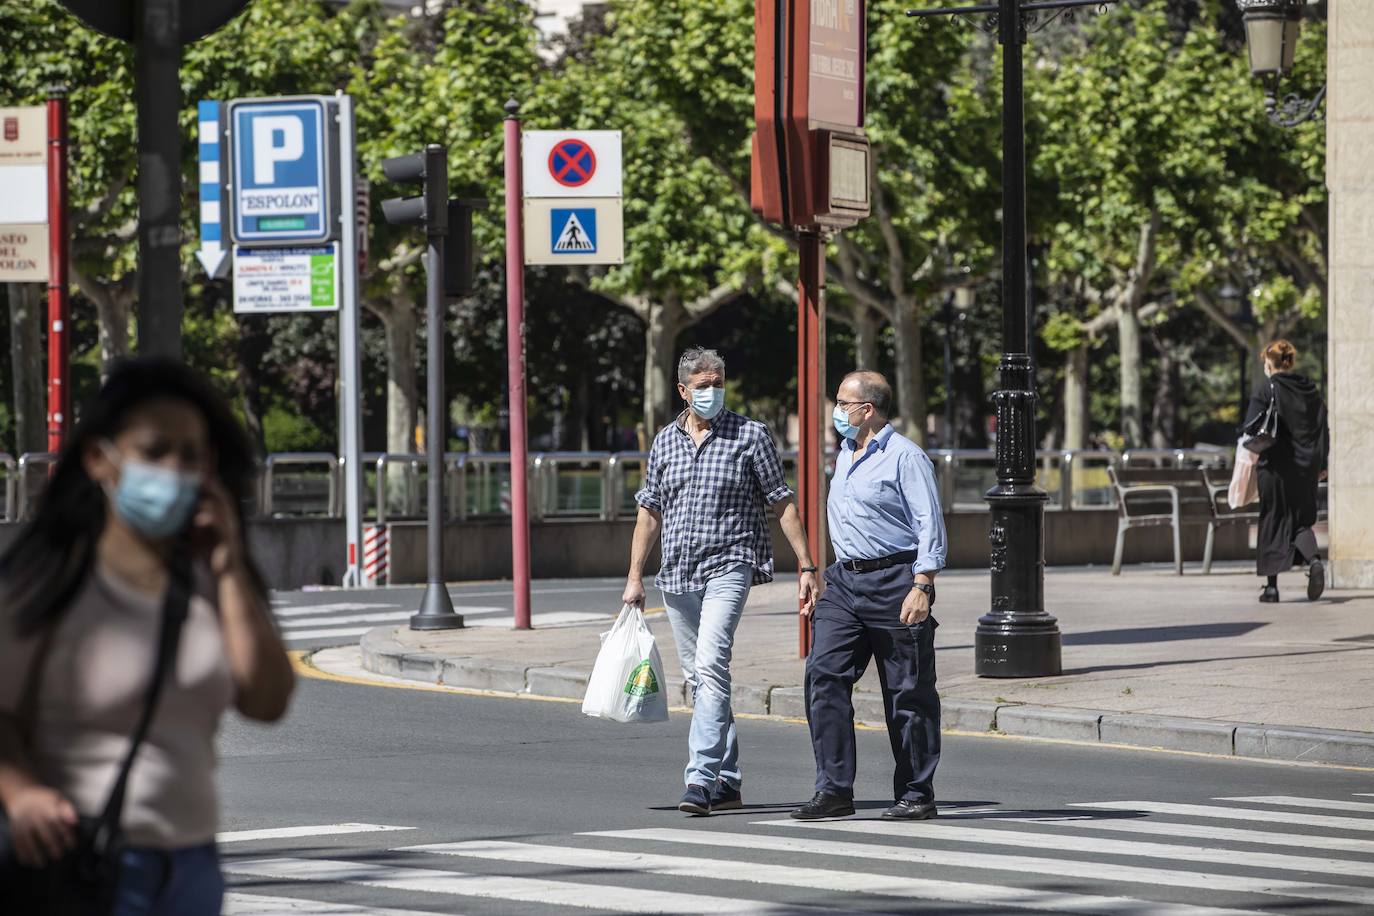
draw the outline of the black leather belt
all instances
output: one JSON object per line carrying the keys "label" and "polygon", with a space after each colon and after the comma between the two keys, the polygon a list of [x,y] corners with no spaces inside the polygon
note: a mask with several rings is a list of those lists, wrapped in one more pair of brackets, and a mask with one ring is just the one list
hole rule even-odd
{"label": "black leather belt", "polygon": [[916,550],[901,552],[875,559],[864,559],[839,561],[842,567],[853,572],[870,572],[902,564],[909,564],[917,559],[918,554]]}

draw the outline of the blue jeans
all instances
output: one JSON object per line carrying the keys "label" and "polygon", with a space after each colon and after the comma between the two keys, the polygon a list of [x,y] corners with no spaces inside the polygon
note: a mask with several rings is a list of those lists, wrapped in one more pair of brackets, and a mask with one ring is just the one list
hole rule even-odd
{"label": "blue jeans", "polygon": [[742,564],[709,580],[704,590],[681,594],[663,593],[685,679],[692,693],[694,707],[689,740],[690,759],[684,775],[685,784],[704,786],[709,790],[720,780],[738,789],[742,782],[739,764],[739,745],[731,707],[731,682],[730,665],[734,635],[752,583],[753,569],[749,564]]}
{"label": "blue jeans", "polygon": [[145,848],[129,848],[124,851],[113,916],[217,916],[221,911],[224,888],[216,846],[211,844],[168,850]]}

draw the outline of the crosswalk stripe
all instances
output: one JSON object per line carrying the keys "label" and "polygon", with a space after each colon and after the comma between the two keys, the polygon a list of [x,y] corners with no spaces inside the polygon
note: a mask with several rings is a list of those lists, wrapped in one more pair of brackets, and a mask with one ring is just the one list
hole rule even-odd
{"label": "crosswalk stripe", "polygon": [[1374,906],[1374,888],[1292,881],[1265,877],[1249,877],[1027,856],[964,852],[889,845],[765,836],[671,828],[650,828],[595,833],[590,835],[626,839],[695,844],[816,855],[826,855],[945,866],[1130,883],[1318,899]]}
{"label": "crosswalk stripe", "polygon": [[794,911],[796,907],[782,908],[761,902],[665,891],[617,887],[600,883],[594,885],[534,878],[487,875],[321,859],[279,858],[257,858],[225,861],[224,870],[232,874],[275,879],[344,883],[398,890],[496,899],[634,913],[706,914],[711,913],[774,913]]}
{"label": "crosswalk stripe", "polygon": [[1291,824],[1353,831],[1374,832],[1374,819],[1366,819],[1314,814],[1176,803],[1135,801],[1117,801],[1113,802],[1071,803],[1072,807],[1135,811],[1201,818],[1214,818],[1226,820],[1249,820]]}
{"label": "crosswalk stripe", "polygon": [[1218,798],[1214,800],[1292,807],[1298,807],[1357,812],[1374,812],[1374,803],[1348,801],[1344,800],[1290,796],[1243,796]]}
{"label": "crosswalk stripe", "polygon": [[394,610],[396,611],[352,615],[337,617],[331,617],[326,620],[304,619],[297,619],[285,621],[280,624],[281,629],[288,633],[294,629],[319,625],[324,622],[333,625],[379,622],[407,619],[416,612],[408,610]]}
{"label": "crosswalk stripe", "polygon": [[[408,847],[404,850],[522,863],[719,880],[914,899],[925,899],[1107,916],[1232,916],[1243,911],[1157,902],[1121,897],[1109,897],[841,870],[778,865],[724,859],[688,857],[549,846],[497,841],[471,841]],[[688,842],[727,846],[735,834],[675,831],[699,837]],[[619,837],[642,833],[663,833],[651,830],[598,833],[591,835]],[[902,849],[898,863],[910,861],[910,850]],[[813,851],[805,843],[800,851]]]}
{"label": "crosswalk stripe", "polygon": [[432,912],[373,907],[282,897],[232,892],[225,894],[221,916],[437,916]]}
{"label": "crosswalk stripe", "polygon": [[1087,830],[1118,832],[1232,842],[1370,854],[1374,854],[1374,841],[1356,838],[1288,833],[1271,833],[1249,829],[1171,822],[1143,819],[1104,819],[1084,815],[1079,817],[998,817],[999,822],[1075,828]]}
{"label": "crosswalk stripe", "polygon": [[274,601],[273,614],[279,618],[285,617],[308,616],[345,612],[397,609],[400,605],[385,603],[366,603],[350,602],[304,606],[276,606]]}
{"label": "crosswalk stripe", "polygon": [[906,836],[945,841],[1149,858],[1171,859],[1256,868],[1300,871],[1357,877],[1374,877],[1374,864],[1356,861],[1148,842],[1111,840],[1094,837],[980,827],[956,826],[942,821],[910,822],[879,821],[872,819],[803,822],[788,818],[752,822],[760,826],[800,828],[861,834],[886,838]]}
{"label": "crosswalk stripe", "polygon": [[327,824],[221,832],[216,837],[216,841],[221,844],[226,843],[276,839],[339,835],[365,833],[403,831],[416,829],[411,827],[356,823]]}
{"label": "crosswalk stripe", "polygon": [[373,627],[362,627],[328,628],[290,631],[282,634],[283,641],[290,642],[305,639],[328,637],[344,637],[361,635],[370,631]]}

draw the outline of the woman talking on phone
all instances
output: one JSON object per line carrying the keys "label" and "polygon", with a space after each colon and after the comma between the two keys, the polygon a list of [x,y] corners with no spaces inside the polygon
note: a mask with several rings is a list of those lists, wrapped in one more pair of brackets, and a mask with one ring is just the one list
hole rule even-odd
{"label": "woman talking on phone", "polygon": [[223,886],[214,841],[217,824],[214,739],[221,715],[230,705],[252,720],[273,721],[284,715],[295,679],[273,621],[263,582],[246,550],[241,508],[253,480],[253,458],[241,428],[223,399],[194,371],[171,361],[143,358],[116,366],[59,456],[36,515],[0,559],[0,798],[5,814],[0,835],[0,909],[6,912],[113,913],[122,916],[197,916],[220,913]]}

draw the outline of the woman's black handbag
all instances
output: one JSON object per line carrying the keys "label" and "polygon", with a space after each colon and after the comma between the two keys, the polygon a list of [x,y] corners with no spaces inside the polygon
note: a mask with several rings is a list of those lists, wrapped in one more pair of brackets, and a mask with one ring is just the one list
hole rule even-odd
{"label": "woman's black handbag", "polygon": [[[163,605],[156,663],[140,717],[104,808],[99,816],[80,818],[75,846],[60,859],[39,868],[24,867],[15,859],[7,817],[0,816],[0,912],[17,916],[106,916],[113,908],[123,847],[120,823],[130,772],[138,751],[147,735],[163,684],[173,667],[182,627],[187,615],[191,590],[189,568],[178,562],[173,568]],[[21,729],[32,729],[42,668],[52,639],[50,630],[31,665],[18,709]]]}
{"label": "woman's black handbag", "polygon": [[1265,409],[1255,416],[1242,428],[1241,445],[1255,454],[1261,454],[1274,445],[1279,435],[1279,411],[1277,398],[1271,381],[1269,402]]}

